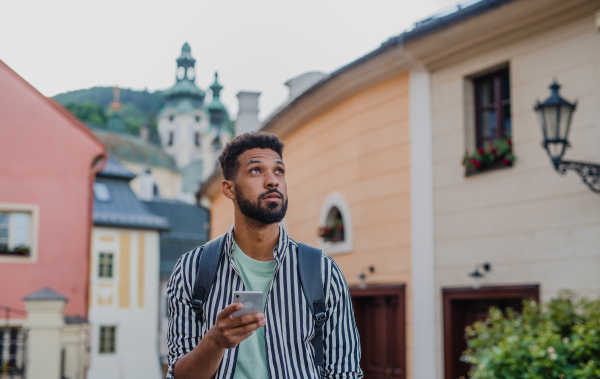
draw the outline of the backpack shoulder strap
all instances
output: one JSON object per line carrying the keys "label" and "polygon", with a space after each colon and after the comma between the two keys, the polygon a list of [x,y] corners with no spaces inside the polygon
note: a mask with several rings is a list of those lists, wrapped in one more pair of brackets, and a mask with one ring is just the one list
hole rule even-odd
{"label": "backpack shoulder strap", "polygon": [[216,273],[219,262],[225,239],[225,234],[210,241],[203,246],[197,270],[193,291],[193,295],[192,308],[201,319],[203,306],[207,299],[216,277]]}
{"label": "backpack shoulder strap", "polygon": [[323,290],[321,264],[322,260],[322,252],[321,250],[299,242],[298,253],[298,267],[300,280],[302,289],[311,309],[315,323],[315,334],[312,342],[315,352],[315,364],[322,367],[324,363],[323,340],[323,325],[327,319],[327,312]]}

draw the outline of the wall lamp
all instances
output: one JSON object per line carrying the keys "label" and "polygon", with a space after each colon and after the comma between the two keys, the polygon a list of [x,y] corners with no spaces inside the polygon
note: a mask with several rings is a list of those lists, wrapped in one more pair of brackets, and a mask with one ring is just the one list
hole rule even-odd
{"label": "wall lamp", "polygon": [[468,274],[469,277],[473,278],[473,288],[476,289],[480,288],[480,280],[485,276],[480,270],[480,269],[486,272],[492,271],[491,270],[491,264],[487,262],[486,262],[476,266],[474,271]]}
{"label": "wall lamp", "polygon": [[562,159],[567,147],[570,146],[568,139],[573,114],[578,102],[572,103],[566,100],[559,95],[560,86],[555,79],[549,87],[551,91],[551,96],[542,103],[538,101],[534,107],[536,113],[543,133],[543,141],[542,145],[546,150],[553,164],[556,171],[564,175],[568,170],[575,171],[582,179],[583,183],[587,185],[593,192],[600,193],[600,164],[572,161],[567,161]]}
{"label": "wall lamp", "polygon": [[359,275],[360,282],[359,284],[359,288],[361,289],[365,289],[367,286],[365,282],[365,281],[367,274],[367,273],[372,274],[375,272],[375,268],[374,266],[370,266],[362,269]]}

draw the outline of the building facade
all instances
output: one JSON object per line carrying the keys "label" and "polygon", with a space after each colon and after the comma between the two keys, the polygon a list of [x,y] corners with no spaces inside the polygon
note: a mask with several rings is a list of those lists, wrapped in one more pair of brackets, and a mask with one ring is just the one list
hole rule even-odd
{"label": "building facade", "polygon": [[170,228],[167,220],[150,212],[135,195],[129,186],[129,181],[135,176],[110,156],[108,164],[97,176],[94,186],[94,225],[91,252],[89,318],[91,330],[89,379],[100,378],[161,378],[161,372],[158,356],[158,341],[159,247],[159,232]]}
{"label": "building facade", "polygon": [[[558,175],[541,143],[543,138],[533,106],[537,100],[544,101],[550,94],[548,87],[555,79],[561,86],[562,97],[579,103],[572,119],[570,138],[571,146],[564,159],[599,162],[600,120],[598,112],[600,101],[600,4],[596,1],[552,1],[520,0],[516,1],[481,1],[477,8],[464,9],[453,14],[454,21],[405,45],[405,51],[426,68],[430,83],[431,121],[432,223],[435,281],[437,377],[449,379],[465,375],[469,367],[458,360],[466,345],[462,338],[465,325],[484,316],[490,306],[521,308],[522,299],[533,298],[545,301],[556,296],[561,289],[569,289],[582,296],[597,297],[600,293],[600,282],[595,274],[600,264],[600,233],[600,198],[583,184],[576,172]],[[495,149],[501,150],[508,146],[512,154],[496,158],[486,166],[485,155]],[[476,271],[484,276],[476,279],[473,275]]]}
{"label": "building facade", "polygon": [[[84,252],[89,250],[90,242],[92,204],[91,200],[93,177],[104,161],[104,148],[87,128],[62,107],[45,97],[0,60],[0,195],[0,287],[1,325],[9,327],[1,338],[3,366],[18,373],[24,363],[22,354],[25,350],[26,340],[22,332],[29,316],[23,298],[45,287],[50,287],[64,296],[65,304],[58,317],[85,323],[87,316],[89,256]],[[72,355],[67,355],[68,365],[84,366],[84,360],[74,363]],[[31,362],[43,368],[44,362]]]}

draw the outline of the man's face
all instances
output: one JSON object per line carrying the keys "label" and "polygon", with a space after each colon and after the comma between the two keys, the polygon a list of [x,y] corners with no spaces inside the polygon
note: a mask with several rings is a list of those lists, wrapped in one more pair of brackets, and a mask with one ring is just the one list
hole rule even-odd
{"label": "man's face", "polygon": [[237,177],[234,183],[236,202],[242,214],[263,224],[271,224],[280,222],[285,216],[287,209],[288,202],[285,178],[285,167],[279,155],[271,149],[265,149],[255,148],[244,152],[237,158],[240,164]]}

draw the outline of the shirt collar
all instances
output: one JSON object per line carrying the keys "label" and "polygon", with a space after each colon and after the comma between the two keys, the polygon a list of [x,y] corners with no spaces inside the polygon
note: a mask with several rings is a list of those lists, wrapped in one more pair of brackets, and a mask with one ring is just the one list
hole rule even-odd
{"label": "shirt collar", "polygon": [[[274,258],[278,263],[278,264],[282,262],[289,248],[289,238],[285,231],[281,225],[279,225],[279,240],[273,251]],[[234,242],[233,235],[234,226],[232,225],[229,231],[226,236],[225,245],[225,250],[229,259],[233,259],[234,246]]]}

